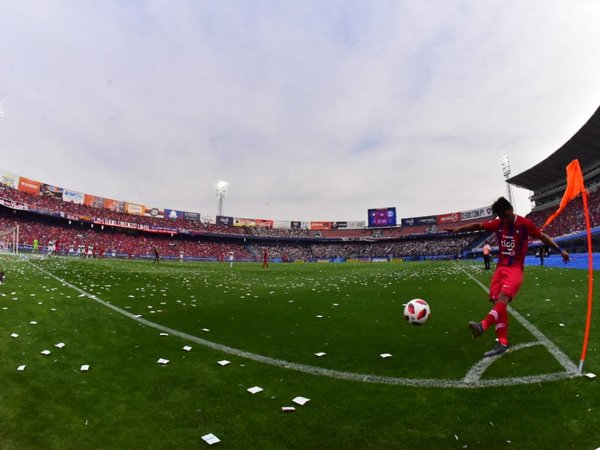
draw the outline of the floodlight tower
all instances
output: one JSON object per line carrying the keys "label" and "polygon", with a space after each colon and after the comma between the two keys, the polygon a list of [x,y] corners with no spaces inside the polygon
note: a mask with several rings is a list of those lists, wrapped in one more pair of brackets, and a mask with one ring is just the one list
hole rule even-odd
{"label": "floodlight tower", "polygon": [[218,199],[218,204],[217,215],[222,216],[223,214],[223,201],[225,197],[227,190],[228,183],[224,181],[221,180],[217,182],[216,189],[216,195]]}
{"label": "floodlight tower", "polygon": [[513,203],[512,196],[512,192],[511,185],[507,182],[511,174],[511,168],[509,158],[506,154],[500,160],[503,175],[506,181],[507,187],[507,193],[509,202],[515,207]]}

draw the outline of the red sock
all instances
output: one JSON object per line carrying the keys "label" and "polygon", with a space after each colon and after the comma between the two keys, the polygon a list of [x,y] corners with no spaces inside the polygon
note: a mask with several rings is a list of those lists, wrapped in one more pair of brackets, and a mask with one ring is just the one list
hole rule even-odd
{"label": "red sock", "polygon": [[496,301],[493,308],[490,311],[487,316],[483,319],[481,323],[484,331],[485,330],[495,323],[500,322],[503,315],[506,315],[506,303],[498,301]]}
{"label": "red sock", "polygon": [[498,342],[508,347],[508,337],[507,339],[508,331],[508,314],[505,308],[501,315],[499,320],[497,321],[495,329],[498,340]]}

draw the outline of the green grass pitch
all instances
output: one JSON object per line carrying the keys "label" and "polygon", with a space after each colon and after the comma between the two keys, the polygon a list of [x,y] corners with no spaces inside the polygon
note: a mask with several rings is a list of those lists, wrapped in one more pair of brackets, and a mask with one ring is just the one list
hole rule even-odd
{"label": "green grass pitch", "polygon": [[[463,380],[482,360],[482,353],[494,345],[494,332],[490,330],[478,341],[472,341],[466,322],[481,319],[490,308],[484,287],[492,276],[477,264],[446,262],[410,263],[274,264],[266,271],[258,264],[229,264],[62,259],[17,259],[4,255],[0,260],[7,277],[0,289],[0,449],[193,449],[210,448],[200,437],[213,432],[221,441],[216,448],[249,449],[414,449],[594,449],[600,446],[600,390],[595,379],[567,376],[563,365],[523,324],[511,316],[510,344],[524,347],[506,354],[481,369],[475,380]],[[579,270],[527,267],[524,284],[512,307],[574,364],[579,364],[585,320],[587,273]],[[402,319],[403,304],[414,297],[428,300],[433,314],[425,326],[411,326]],[[593,325],[585,370],[600,373],[599,329]],[[297,395],[311,399],[302,407],[291,402]],[[259,385],[264,390],[252,396],[246,389]],[[295,412],[281,412],[283,406],[296,406]]]}

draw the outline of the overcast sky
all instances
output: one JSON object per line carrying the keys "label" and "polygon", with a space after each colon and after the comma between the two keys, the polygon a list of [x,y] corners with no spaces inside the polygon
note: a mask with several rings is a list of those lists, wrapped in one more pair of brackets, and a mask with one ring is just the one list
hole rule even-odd
{"label": "overcast sky", "polygon": [[[180,209],[214,216],[217,208],[215,185],[220,178],[230,183],[223,212],[238,217],[290,220],[367,220],[367,208],[396,206],[400,218],[458,211],[488,205],[505,191],[499,160],[508,154],[515,175],[548,157],[577,131],[600,105],[600,2],[570,0],[432,1],[237,0],[233,1],[5,0],[0,2],[0,151],[0,169],[66,188],[154,207]],[[529,212],[528,191],[517,190],[516,205],[518,213]]]}

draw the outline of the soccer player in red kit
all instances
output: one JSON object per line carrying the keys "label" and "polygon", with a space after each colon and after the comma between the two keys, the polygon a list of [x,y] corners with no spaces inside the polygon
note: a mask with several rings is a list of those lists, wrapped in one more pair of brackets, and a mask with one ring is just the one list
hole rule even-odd
{"label": "soccer player in red kit", "polygon": [[527,252],[529,237],[539,239],[545,244],[560,253],[565,263],[569,261],[569,254],[564,250],[552,239],[538,228],[531,220],[514,214],[512,205],[504,197],[500,197],[492,206],[492,211],[498,217],[488,222],[470,224],[446,229],[453,233],[464,231],[486,230],[496,233],[499,248],[498,263],[490,285],[490,300],[494,305],[492,309],[481,322],[469,322],[468,324],[474,339],[479,338],[485,330],[494,325],[498,341],[497,345],[491,350],[483,354],[486,358],[502,354],[509,349],[508,334],[508,322],[507,305],[516,295],[523,281],[524,260]]}
{"label": "soccer player in red kit", "polygon": [[268,262],[268,251],[265,247],[263,254],[263,268],[267,268],[269,267]]}

